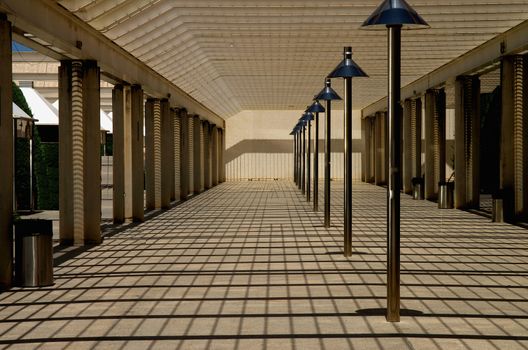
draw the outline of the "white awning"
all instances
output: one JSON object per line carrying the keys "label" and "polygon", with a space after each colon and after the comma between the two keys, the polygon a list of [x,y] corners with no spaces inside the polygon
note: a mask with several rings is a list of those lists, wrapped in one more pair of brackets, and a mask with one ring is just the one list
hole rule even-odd
{"label": "white awning", "polygon": [[21,90],[31,110],[36,121],[36,125],[58,125],[59,121],[57,109],[51,104],[39,93],[35,89],[28,87],[22,87]]}
{"label": "white awning", "polygon": [[[113,132],[113,123],[111,117],[106,113],[102,110],[100,110],[100,126],[101,130],[111,133]],[[57,100],[51,105],[54,106],[58,112],[59,107],[59,101]]]}

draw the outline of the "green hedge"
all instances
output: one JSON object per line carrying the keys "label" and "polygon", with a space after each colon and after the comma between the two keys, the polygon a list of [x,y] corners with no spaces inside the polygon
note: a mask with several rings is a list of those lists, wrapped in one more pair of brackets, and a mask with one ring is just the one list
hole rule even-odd
{"label": "green hedge", "polygon": [[[52,210],[58,210],[58,166],[59,162],[58,157],[58,143],[42,143],[39,136],[38,127],[34,125],[33,130],[33,163],[34,167],[33,176],[33,193],[35,201],[35,209]],[[30,197],[29,190],[29,140],[21,139],[17,139],[15,143],[15,191],[18,210],[29,209],[29,201]],[[13,98],[13,102],[17,105],[29,115],[33,116],[32,112],[27,103],[22,92],[17,85],[12,83]]]}

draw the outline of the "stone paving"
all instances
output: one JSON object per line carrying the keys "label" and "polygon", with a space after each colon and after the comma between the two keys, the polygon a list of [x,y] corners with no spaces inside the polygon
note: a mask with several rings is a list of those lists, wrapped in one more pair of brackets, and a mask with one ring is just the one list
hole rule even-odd
{"label": "stone paving", "polygon": [[327,230],[322,227],[322,215],[314,213],[297,188],[289,181],[227,182],[169,210],[161,212],[144,223],[108,230],[103,244],[88,249],[74,248],[56,261],[54,286],[37,289],[15,289],[0,295],[0,349],[11,349],[384,349],[528,349],[528,231],[519,227],[491,222],[487,218],[457,210],[439,210],[434,203],[402,197],[402,319],[400,323],[387,323],[384,318],[385,294],[385,189],[365,184],[354,184],[354,256],[348,259],[342,256],[341,213],[342,209],[341,182],[334,182],[333,228]]}

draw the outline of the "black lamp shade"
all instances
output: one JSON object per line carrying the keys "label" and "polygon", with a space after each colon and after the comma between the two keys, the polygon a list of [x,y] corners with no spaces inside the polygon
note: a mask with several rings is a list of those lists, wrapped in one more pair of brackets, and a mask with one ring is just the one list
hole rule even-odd
{"label": "black lamp shade", "polygon": [[343,78],[361,77],[365,77],[369,76],[352,60],[352,47],[344,47],[344,58],[339,64],[328,76],[330,78],[342,77]]}
{"label": "black lamp shade", "polygon": [[334,100],[341,100],[341,98],[331,87],[331,83],[330,79],[326,79],[325,85],[326,85],[324,89],[319,92],[314,98],[314,100],[323,100],[327,101]]}
{"label": "black lamp shade", "polygon": [[309,112],[305,112],[302,117],[302,118],[305,122],[312,121],[314,120],[314,116],[313,114]]}
{"label": "black lamp shade", "polygon": [[384,0],[382,3],[364,23],[362,26],[384,25],[387,26],[403,25],[411,27],[416,26],[428,26],[427,22],[404,0]]}
{"label": "black lamp shade", "polygon": [[306,111],[306,112],[317,113],[323,113],[325,112],[325,108],[320,104],[318,100],[316,100],[310,105]]}

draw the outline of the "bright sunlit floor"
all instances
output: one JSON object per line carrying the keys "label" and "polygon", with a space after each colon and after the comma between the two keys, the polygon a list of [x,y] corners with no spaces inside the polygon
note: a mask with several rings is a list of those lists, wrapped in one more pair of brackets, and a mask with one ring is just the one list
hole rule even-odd
{"label": "bright sunlit floor", "polygon": [[400,323],[386,323],[384,316],[385,297],[386,189],[366,184],[354,183],[354,256],[347,260],[341,253],[342,182],[333,182],[333,227],[327,231],[322,225],[322,212],[316,213],[291,181],[267,181],[263,182],[227,182],[140,224],[107,231],[104,243],[89,249],[75,249],[56,260],[55,286],[38,289],[16,289],[0,295],[0,348],[11,349],[321,349],[528,349],[528,231],[511,225],[492,223],[486,218],[458,210],[439,210],[434,203],[402,197],[402,318]]}

